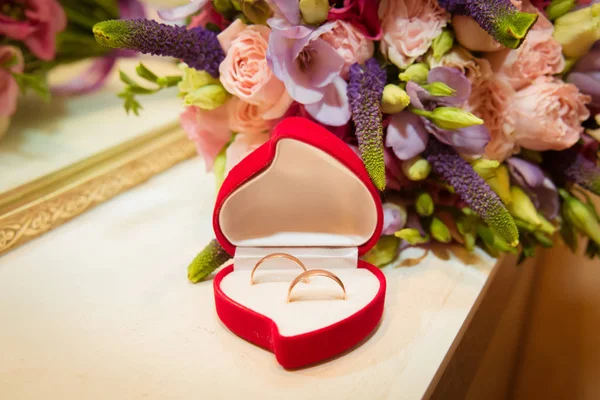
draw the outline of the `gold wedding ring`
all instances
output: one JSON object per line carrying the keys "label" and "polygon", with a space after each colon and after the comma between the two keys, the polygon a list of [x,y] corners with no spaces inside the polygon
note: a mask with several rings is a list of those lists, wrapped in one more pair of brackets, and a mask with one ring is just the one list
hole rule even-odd
{"label": "gold wedding ring", "polygon": [[251,272],[250,281],[251,285],[255,284],[254,280],[254,276],[255,272],[258,268],[261,265],[265,262],[272,259],[280,258],[284,258],[292,261],[299,265],[306,273],[307,269],[303,263],[297,258],[293,256],[286,253],[273,253],[264,257],[256,263],[254,267]]}
{"label": "gold wedding ring", "polygon": [[317,269],[313,269],[304,272],[297,276],[292,282],[289,287],[287,297],[287,302],[290,303],[291,301],[291,294],[293,289],[300,281],[305,280],[311,277],[317,276],[326,277],[336,282],[341,288],[343,292],[345,301],[347,299],[347,295],[345,287],[342,281],[335,275],[329,271]]}

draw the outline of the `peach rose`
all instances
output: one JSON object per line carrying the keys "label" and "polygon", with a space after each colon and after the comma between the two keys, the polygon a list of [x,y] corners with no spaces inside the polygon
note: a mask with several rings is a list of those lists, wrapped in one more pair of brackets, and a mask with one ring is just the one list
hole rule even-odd
{"label": "peach rose", "polygon": [[231,139],[232,133],[229,128],[228,119],[228,104],[209,111],[203,110],[197,107],[187,107],[185,111],[180,115],[180,121],[189,138],[196,144],[197,151],[204,159],[207,171],[212,170],[215,158],[224,147]]}
{"label": "peach rose", "polygon": [[338,20],[334,24],[331,30],[323,34],[320,38],[324,40],[332,46],[345,61],[344,67],[341,72],[341,76],[346,80],[348,79],[350,66],[355,63],[363,63],[374,55],[374,46],[373,41],[367,39],[364,34],[352,25],[344,21]]}
{"label": "peach rose", "polygon": [[230,130],[237,133],[242,133],[252,135],[263,133],[270,130],[273,126],[274,121],[265,119],[264,116],[265,110],[260,108],[259,106],[248,103],[239,98],[235,97],[228,102],[228,120]]}
{"label": "peach rose", "polygon": [[515,92],[509,84],[502,80],[494,77],[473,90],[471,97],[470,96],[468,107],[471,112],[484,120],[484,123],[490,133],[491,139],[486,147],[484,156],[489,159],[503,161],[518,151],[518,147],[515,143],[513,134],[514,132],[514,121],[508,112],[509,106],[514,96]]}
{"label": "peach rose", "polygon": [[383,33],[380,50],[384,56],[401,69],[405,69],[419,57],[426,53],[435,38],[440,35],[450,16],[438,5],[437,0],[382,0],[379,9],[379,16],[382,21],[382,29]]}
{"label": "peach rose", "polygon": [[564,69],[565,63],[562,53],[562,47],[560,43],[553,38],[553,25],[541,14],[538,20],[527,36],[523,43],[518,49],[512,50],[507,49],[499,52],[491,53],[487,57],[491,64],[493,69],[501,79],[508,81],[516,91],[521,89],[540,76],[558,74]]}
{"label": "peach rose", "polygon": [[230,172],[232,168],[236,165],[252,152],[269,140],[269,133],[262,133],[257,135],[237,134],[235,138],[226,151],[226,175]]}
{"label": "peach rose", "polygon": [[509,113],[515,122],[515,143],[529,149],[539,151],[567,149],[574,145],[580,138],[584,130],[581,123],[589,118],[590,113],[586,106],[591,100],[590,96],[581,94],[576,86],[550,77],[539,77],[529,86],[517,92],[511,102]]}
{"label": "peach rose", "polygon": [[283,83],[276,78],[267,64],[266,55],[270,28],[260,25],[246,26],[239,18],[225,30],[217,36],[226,53],[226,57],[219,68],[221,82],[227,91],[246,102],[256,106],[264,111],[263,118],[268,119],[280,118],[287,110],[293,101],[288,94]]}
{"label": "peach rose", "polygon": [[[472,18],[467,16],[455,15],[452,19],[452,25],[455,31],[456,40],[463,46],[469,50],[473,51],[492,52],[504,49],[504,46],[497,42]],[[510,0],[520,11],[522,8],[522,0]]]}
{"label": "peach rose", "polygon": [[491,67],[489,63],[486,59],[476,57],[466,49],[460,46],[455,46],[451,51],[446,54],[437,62],[432,56],[429,61],[430,66],[432,69],[436,67],[446,67],[455,68],[461,71],[469,80],[475,89],[479,86],[493,75]]}

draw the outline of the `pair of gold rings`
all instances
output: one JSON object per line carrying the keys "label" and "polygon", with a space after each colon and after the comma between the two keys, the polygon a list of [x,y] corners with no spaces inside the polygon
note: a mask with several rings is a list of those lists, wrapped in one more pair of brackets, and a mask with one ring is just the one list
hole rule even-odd
{"label": "pair of gold rings", "polygon": [[347,298],[347,293],[344,285],[340,278],[327,270],[317,269],[308,270],[302,261],[298,259],[298,258],[286,253],[273,253],[264,257],[257,262],[251,271],[250,280],[251,285],[255,285],[254,277],[256,270],[264,263],[269,260],[282,258],[290,260],[294,262],[302,268],[303,272],[296,277],[291,283],[288,289],[287,298],[287,302],[291,303],[291,296],[293,288],[301,281],[308,283],[309,278],[317,276],[329,278],[338,284],[341,288],[343,292],[343,297],[345,301]]}

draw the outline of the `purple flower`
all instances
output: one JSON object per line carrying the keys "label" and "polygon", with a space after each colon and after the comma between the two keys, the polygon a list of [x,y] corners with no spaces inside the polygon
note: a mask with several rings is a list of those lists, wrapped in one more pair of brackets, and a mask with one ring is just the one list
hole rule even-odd
{"label": "purple flower", "polygon": [[568,76],[567,81],[577,86],[581,92],[589,95],[592,97],[592,101],[588,106],[594,115],[600,111],[600,45],[596,44],[576,65],[572,73]]}
{"label": "purple flower", "polygon": [[358,139],[360,153],[366,168],[375,186],[380,190],[384,190],[386,185],[381,104],[381,100],[386,79],[386,71],[380,68],[376,59],[371,58],[362,66],[358,64],[352,65],[350,69],[350,82],[348,86],[348,96],[352,112],[352,118],[356,127],[356,134]]}
{"label": "purple flower", "polygon": [[407,211],[402,207],[398,205],[391,203],[385,203],[383,206],[384,223],[382,233],[384,235],[392,235],[396,232],[404,228],[406,224],[407,216]]}
{"label": "purple flower", "polygon": [[591,161],[574,149],[569,149],[558,152],[548,152],[544,153],[545,166],[552,172],[555,179],[560,184],[566,180],[574,182],[594,193],[600,196],[600,169],[595,162]]}
{"label": "purple flower", "polygon": [[[418,155],[427,145],[428,135],[424,134],[423,130],[432,134],[440,141],[455,148],[461,154],[475,155],[482,154],[490,139],[489,130],[483,125],[478,125],[456,130],[446,130],[438,127],[432,122],[425,118],[419,117],[423,123],[418,124],[414,118],[406,119],[408,114],[403,112],[401,117],[393,117],[388,130],[389,139],[386,139],[386,145],[393,148],[398,157],[404,160]],[[464,74],[453,68],[439,67],[431,70],[428,75],[427,83],[442,82],[455,91],[452,96],[433,96],[424,88],[413,82],[407,82],[406,90],[411,99],[411,105],[416,108],[430,111],[440,106],[462,107],[470,97],[471,91],[471,84]]]}
{"label": "purple flower", "polygon": [[438,0],[439,5],[451,13],[471,17],[489,34],[498,42],[507,47],[515,49],[521,45],[527,34],[537,20],[538,15],[534,13],[527,13],[521,12],[512,4],[510,0]]}
{"label": "purple flower", "polygon": [[512,177],[515,182],[528,193],[537,209],[539,209],[544,216],[551,220],[556,218],[558,214],[560,205],[558,191],[551,179],[546,176],[543,171],[538,165],[516,157],[511,157],[506,162]]}
{"label": "purple flower", "polygon": [[443,178],[452,187],[465,203],[475,212],[502,238],[515,247],[518,243],[518,231],[514,220],[498,196],[488,185],[473,169],[469,163],[462,158],[450,147],[431,137],[425,153],[427,159],[435,172]]}
{"label": "purple flower", "polygon": [[317,28],[301,25],[301,20],[298,2],[292,2],[281,0],[274,1],[275,16],[267,21],[272,29],[269,39],[267,58],[270,67],[277,78],[282,81],[291,97],[299,103],[306,105],[307,112],[319,122],[332,126],[342,126],[350,120],[350,109],[347,98],[347,84],[340,76],[345,60],[324,40],[319,37],[332,29],[334,23],[328,23]]}
{"label": "purple flower", "polygon": [[397,158],[401,160],[408,160],[420,154],[425,150],[429,138],[429,134],[425,127],[423,118],[409,111],[404,111],[392,116],[386,133],[385,146],[391,149]]}
{"label": "purple flower", "polygon": [[220,63],[225,59],[225,54],[218,41],[215,33],[200,27],[189,29],[185,27],[162,24],[152,20],[137,19],[129,20],[110,20],[99,23],[94,26],[93,31],[98,43],[108,47],[134,50],[146,54],[174,57],[181,60],[191,67],[200,70],[205,70],[216,78],[219,74],[218,70]]}

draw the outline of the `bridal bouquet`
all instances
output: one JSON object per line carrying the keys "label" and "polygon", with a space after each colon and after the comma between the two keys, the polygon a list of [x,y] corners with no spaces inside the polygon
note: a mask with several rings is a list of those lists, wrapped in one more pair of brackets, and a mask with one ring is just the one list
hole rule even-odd
{"label": "bridal bouquet", "polygon": [[[181,61],[182,76],[159,77],[142,65],[136,70],[146,85],[122,74],[126,86],[122,94],[127,111],[139,112],[141,105],[136,98],[177,84],[185,107],[180,119],[183,126],[219,183],[233,166],[268,139],[273,126],[288,116],[303,116],[321,124],[343,140],[360,155],[371,178],[384,200],[384,236],[366,258],[380,267],[393,261],[404,248],[435,242],[458,242],[470,250],[479,245],[493,255],[511,253],[532,257],[539,246],[551,247],[560,237],[575,251],[581,238],[586,238],[589,257],[600,256],[600,220],[588,193],[600,194],[600,170],[598,166],[600,91],[600,47],[594,44],[600,37],[600,4],[589,0],[343,0],[197,0],[159,14],[168,21],[186,21],[186,25],[138,19],[102,22],[93,27],[97,41],[104,46],[172,57]],[[189,279],[197,283],[230,258],[214,240],[199,254],[189,267]]]}
{"label": "bridal bouquet", "polygon": [[[143,8],[137,0],[9,0],[0,2],[0,138],[4,135],[10,122],[10,117],[15,113],[19,94],[32,90],[47,100],[51,93],[65,95],[86,93],[99,87],[103,82],[112,68],[117,57],[125,54],[113,51],[97,44],[91,31],[92,27],[98,22],[107,19],[123,17],[127,18],[144,16]],[[48,71],[58,65],[88,58],[98,58],[86,73],[61,86],[49,88],[46,79]]]}

